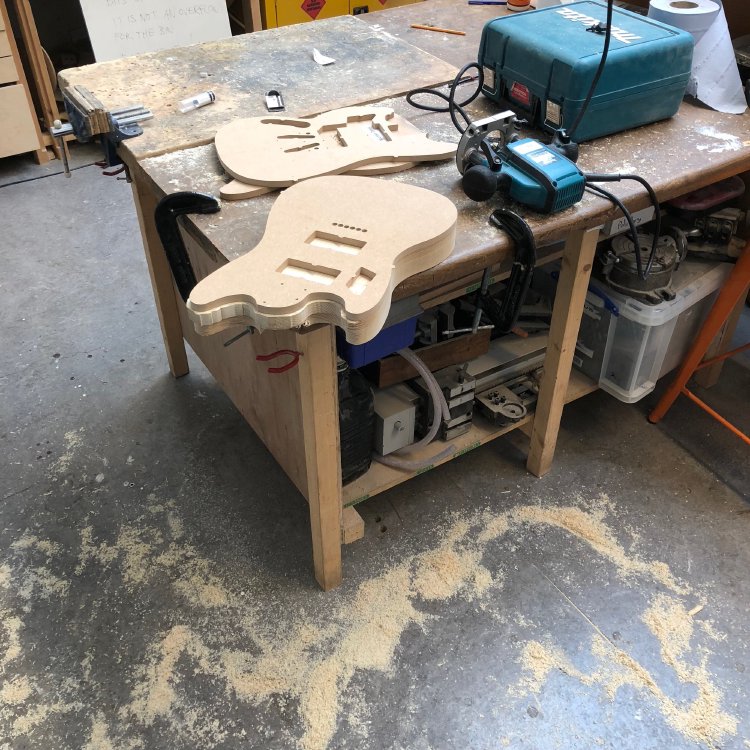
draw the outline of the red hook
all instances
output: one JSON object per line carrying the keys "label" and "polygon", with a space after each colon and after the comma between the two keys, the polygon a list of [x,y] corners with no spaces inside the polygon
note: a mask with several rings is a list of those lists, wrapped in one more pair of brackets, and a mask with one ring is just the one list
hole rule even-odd
{"label": "red hook", "polygon": [[298,364],[300,355],[302,357],[302,353],[294,350],[286,349],[282,349],[265,355],[257,355],[255,360],[264,362],[272,360],[279,356],[288,355],[293,358],[285,365],[278,367],[268,367],[267,372],[274,374],[282,373],[293,368]]}
{"label": "red hook", "polygon": [[103,176],[111,177],[120,174],[125,171],[126,167],[124,164],[120,166],[110,170],[105,169],[101,172]]}

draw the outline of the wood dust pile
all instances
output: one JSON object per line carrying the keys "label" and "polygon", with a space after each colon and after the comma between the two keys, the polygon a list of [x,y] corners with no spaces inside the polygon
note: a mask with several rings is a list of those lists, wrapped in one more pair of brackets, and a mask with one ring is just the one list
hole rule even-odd
{"label": "wood dust pile", "polygon": [[[255,594],[252,574],[242,578],[248,593],[225,584],[215,562],[202,556],[186,540],[185,530],[171,503],[152,498],[151,520],[123,525],[110,541],[102,540],[92,526],[81,528],[74,575],[44,593],[61,601],[72,595],[68,590],[84,572],[119,578],[128,597],[150,596],[166,580],[180,606],[155,633],[137,664],[124,665],[130,701],[117,712],[107,714],[98,706],[80,704],[76,685],[44,687],[45,674],[25,681],[21,680],[23,620],[9,611],[1,611],[6,647],[0,651],[0,727],[10,724],[15,737],[25,727],[39,729],[54,712],[80,712],[90,727],[88,750],[131,746],[149,726],[166,726],[181,743],[208,748],[245,737],[245,728],[224,720],[229,706],[240,702],[262,709],[270,702],[296,713],[303,731],[285,730],[287,745],[305,750],[325,750],[344,724],[366,736],[368,706],[360,705],[351,687],[356,676],[368,671],[395,676],[401,639],[408,629],[427,634],[435,618],[451,617],[451,606],[436,608],[434,604],[459,598],[482,607],[498,600],[508,571],[490,570],[483,562],[490,545],[535,530],[550,529],[570,535],[574,543],[589,547],[626,582],[647,578],[665,589],[644,612],[633,613],[655,638],[663,662],[684,682],[696,686],[697,698],[682,705],[667,695],[651,672],[593,628],[584,639],[596,667],[584,671],[547,635],[518,646],[523,675],[513,690],[516,695],[542,691],[550,679],[574,679],[613,698],[625,684],[646,694],[671,726],[686,737],[710,746],[736,731],[737,720],[722,709],[723,695],[710,679],[707,651],[692,659],[693,620],[683,599],[691,594],[689,587],[676,579],[666,565],[628,552],[605,521],[614,510],[605,497],[564,507],[526,505],[501,513],[490,511],[451,517],[433,548],[407,558],[355,588],[327,594],[330,607],[316,609],[316,614],[291,611],[270,619]],[[5,561],[10,573],[0,576],[2,592],[40,585],[34,577],[42,567],[61,577],[56,547],[36,538]],[[218,698],[208,701],[190,691],[195,683],[211,686]],[[40,702],[38,687],[59,696],[55,703]]]}

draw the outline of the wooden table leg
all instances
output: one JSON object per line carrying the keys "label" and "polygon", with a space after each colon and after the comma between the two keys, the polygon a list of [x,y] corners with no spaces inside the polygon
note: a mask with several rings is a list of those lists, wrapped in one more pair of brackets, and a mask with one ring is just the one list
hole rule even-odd
{"label": "wooden table leg", "polygon": [[315,576],[322,589],[328,590],[339,585],[342,579],[341,558],[342,528],[342,496],[338,406],[338,389],[334,332],[333,326],[323,325],[297,336],[298,348],[302,355],[299,360],[300,392],[307,472],[308,499],[310,513]]}
{"label": "wooden table leg", "polygon": [[189,372],[187,357],[171,271],[155,226],[154,213],[158,200],[149,187],[138,173],[138,166],[131,170],[132,179],[132,187],[145,253],[170,370],[174,377],[181,377]]}
{"label": "wooden table leg", "polygon": [[542,476],[550,469],[556,444],[582,313],[600,228],[572,232],[566,241],[549,334],[549,339],[531,437],[530,451],[527,463],[528,470],[537,476]]}

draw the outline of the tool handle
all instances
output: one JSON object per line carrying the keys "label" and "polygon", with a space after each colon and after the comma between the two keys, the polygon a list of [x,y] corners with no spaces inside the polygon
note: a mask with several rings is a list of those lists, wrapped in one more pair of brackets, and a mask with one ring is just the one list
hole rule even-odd
{"label": "tool handle", "polygon": [[220,208],[219,202],[212,196],[188,191],[167,195],[158,204],[154,213],[156,228],[167,258],[180,295],[186,302],[197,281],[177,221],[179,216],[191,213],[205,214],[218,212]]}

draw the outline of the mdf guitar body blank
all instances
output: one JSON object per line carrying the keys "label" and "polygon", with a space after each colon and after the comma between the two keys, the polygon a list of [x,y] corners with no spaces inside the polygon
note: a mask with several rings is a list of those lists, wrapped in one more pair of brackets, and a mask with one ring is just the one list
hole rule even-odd
{"label": "mdf guitar body blank", "polygon": [[[254,185],[235,179],[220,187],[220,197],[225,200],[232,201],[247,199],[274,192],[277,188]],[[373,176],[396,173],[412,168],[415,164],[411,162],[395,162],[376,162],[349,169],[346,174],[357,176]]]}
{"label": "mdf guitar body blank", "polygon": [[362,106],[336,110],[309,118],[287,118],[274,115],[236,120],[223,127],[216,133],[215,142],[218,156],[225,170],[239,181],[269,188],[283,188],[316,176],[344,173],[371,164],[379,164],[375,169],[384,172],[404,168],[398,163],[448,159],[455,155],[456,145],[432,140],[390,108]]}
{"label": "mdf guitar body blank", "polygon": [[457,211],[450,199],[425,189],[401,183],[351,176],[310,178],[281,193],[271,210],[264,235],[257,247],[206,277],[192,290],[187,306],[198,333],[211,334],[236,325],[254,326],[257,330],[294,328],[324,322],[342,327],[350,344],[366,343],[379,332],[387,316],[393,288],[405,278],[425,270],[446,259],[454,249]]}

